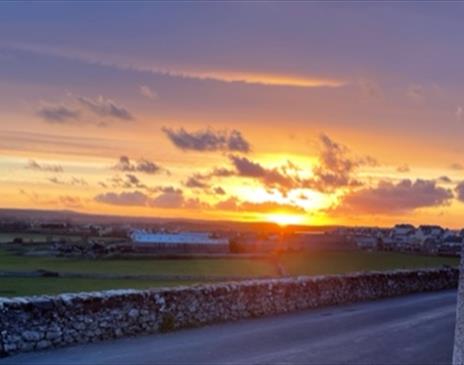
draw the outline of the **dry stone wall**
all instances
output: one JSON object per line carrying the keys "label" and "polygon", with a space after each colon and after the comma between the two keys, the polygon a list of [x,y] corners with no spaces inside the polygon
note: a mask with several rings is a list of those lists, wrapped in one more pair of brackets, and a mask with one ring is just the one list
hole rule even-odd
{"label": "dry stone wall", "polygon": [[253,280],[167,289],[137,290],[116,290],[100,292],[0,299],[0,355],[4,356],[15,353],[111,339],[141,334],[147,334],[234,320],[258,317],[319,307],[402,295],[410,293],[440,290],[457,287],[459,273],[457,269],[445,268],[413,271],[402,270],[398,271],[361,273],[349,275]]}
{"label": "dry stone wall", "polygon": [[461,254],[460,277],[457,305],[457,311],[455,333],[455,337],[453,359],[453,365],[464,365],[464,254]]}

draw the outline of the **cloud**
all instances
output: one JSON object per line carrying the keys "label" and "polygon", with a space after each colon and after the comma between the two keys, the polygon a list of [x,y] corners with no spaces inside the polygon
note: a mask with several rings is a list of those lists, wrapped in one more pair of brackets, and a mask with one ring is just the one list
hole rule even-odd
{"label": "cloud", "polygon": [[148,189],[146,185],[142,183],[138,177],[136,175],[127,173],[124,177],[119,176],[115,176],[109,179],[110,183],[113,188],[130,189]]}
{"label": "cloud", "polygon": [[437,182],[448,183],[452,183],[452,179],[447,176],[443,175],[445,176],[440,176],[437,180]]}
{"label": "cloud", "polygon": [[154,198],[150,200],[149,205],[153,207],[173,209],[171,208],[181,208],[185,205],[185,200],[182,191],[175,191],[173,192],[164,192]]}
{"label": "cloud", "polygon": [[298,185],[297,181],[291,176],[284,171],[280,171],[275,168],[270,169],[264,167],[260,164],[252,161],[245,157],[241,157],[233,155],[229,156],[229,157],[236,170],[236,175],[238,176],[258,179],[266,186],[270,188],[276,187],[285,190],[297,187]]}
{"label": "cloud", "polygon": [[37,111],[37,115],[39,116],[47,122],[52,123],[60,124],[79,119],[80,113],[79,111],[68,107],[63,105],[47,105],[42,107]]}
{"label": "cloud", "polygon": [[362,158],[354,158],[350,156],[350,150],[345,146],[336,142],[323,133],[320,137],[321,149],[318,159],[318,165],[313,168],[313,177],[301,181],[302,187],[316,190],[321,192],[328,193],[332,192],[337,189],[347,187],[359,187],[362,183],[353,177],[355,170],[362,166],[373,166],[377,165],[377,161],[370,156],[366,156]]}
{"label": "cloud", "polygon": [[141,95],[148,99],[153,100],[159,99],[158,98],[158,94],[148,86],[144,85],[140,85],[139,87],[139,91]]}
{"label": "cloud", "polygon": [[283,73],[265,72],[258,72],[242,70],[218,70],[212,69],[208,70],[196,69],[189,67],[183,67],[176,65],[153,65],[153,62],[147,63],[129,58],[125,55],[106,54],[84,50],[50,46],[45,44],[7,43],[4,48],[36,54],[45,55],[79,61],[86,64],[103,66],[113,69],[124,71],[132,71],[144,73],[148,72],[157,75],[186,79],[190,79],[204,81],[212,81],[228,83],[238,83],[278,87],[294,87],[303,88],[326,87],[340,87],[346,85],[346,81],[335,78],[331,78],[308,75],[292,75]]}
{"label": "cloud", "polygon": [[58,198],[58,202],[59,204],[69,208],[81,208],[83,205],[81,200],[79,197],[75,197],[67,195],[63,196],[61,196]]}
{"label": "cloud", "polygon": [[190,177],[189,177],[185,183],[184,185],[187,187],[192,188],[196,188],[205,189],[209,187],[209,185],[203,181],[202,176],[200,175],[194,175]]}
{"label": "cloud", "polygon": [[186,198],[183,193],[182,190],[171,187],[160,187],[157,189],[160,193],[153,197],[137,190],[130,192],[122,192],[118,193],[114,192],[109,192],[97,195],[94,199],[96,202],[113,205],[132,206],[169,209],[194,209],[211,208],[208,204],[200,201],[199,199]]}
{"label": "cloud", "polygon": [[340,188],[355,188],[363,184],[355,178],[355,171],[362,166],[377,166],[378,162],[370,156],[358,157],[352,157],[348,148],[340,144],[323,134],[320,138],[321,149],[318,158],[318,163],[312,170],[312,176],[304,179],[299,176],[302,169],[290,161],[284,165],[277,167],[269,168],[246,157],[233,154],[228,156],[233,168],[217,167],[208,172],[195,174],[188,182],[188,186],[207,188],[212,178],[219,177],[238,177],[254,179],[261,183],[264,187],[271,189],[277,189],[284,195],[293,189],[311,189],[326,193],[331,193]]}
{"label": "cloud", "polygon": [[401,173],[405,173],[410,172],[410,167],[406,164],[401,164],[403,165],[399,165],[396,169],[397,172]]}
{"label": "cloud", "polygon": [[263,213],[271,213],[280,212],[298,214],[302,214],[306,211],[302,208],[294,205],[288,204],[283,204],[269,201],[265,202],[247,202],[241,201],[235,197],[231,197],[219,202],[214,206],[216,209],[228,211],[250,212]]}
{"label": "cloud", "polygon": [[213,193],[219,195],[225,195],[226,193],[226,191],[221,187],[214,187],[213,189]]}
{"label": "cloud", "polygon": [[449,167],[450,169],[460,171],[460,170],[464,170],[464,165],[460,163],[452,163]]}
{"label": "cloud", "polygon": [[447,205],[453,197],[452,191],[438,186],[435,180],[423,180],[419,179],[412,181],[407,178],[396,183],[386,181],[380,181],[377,186],[363,189],[348,193],[341,200],[339,206],[335,208],[335,212],[349,212],[357,214],[367,213],[368,214],[387,214],[406,213],[419,208],[433,207]]}
{"label": "cloud", "polygon": [[230,159],[235,167],[239,176],[250,177],[256,177],[254,178],[262,177],[266,175],[266,169],[260,164],[252,161],[245,157],[241,157],[232,155]]}
{"label": "cloud", "polygon": [[144,159],[140,159],[136,162],[132,162],[128,156],[123,155],[119,159],[118,163],[113,167],[116,170],[124,172],[139,172],[149,174],[155,174],[163,169],[157,164],[148,160]]}
{"label": "cloud", "polygon": [[128,206],[145,206],[149,199],[147,195],[141,192],[137,191],[131,192],[120,192],[122,193],[109,192],[97,195],[94,199],[97,202],[106,204]]}
{"label": "cloud", "polygon": [[100,95],[95,99],[93,99],[81,96],[77,97],[77,101],[87,110],[101,117],[109,117],[127,121],[133,120],[134,118],[130,112],[126,108],[122,106],[117,104],[113,101]]}
{"label": "cloud", "polygon": [[61,173],[64,171],[62,166],[60,165],[46,164],[38,163],[36,160],[30,159],[26,165],[26,169],[30,169],[33,170],[51,172],[57,173]]}
{"label": "cloud", "polygon": [[70,180],[66,180],[60,179],[56,177],[51,177],[47,179],[50,182],[57,185],[62,185],[81,186],[86,186],[88,185],[87,181],[82,178],[71,177],[71,179]]}
{"label": "cloud", "polygon": [[455,188],[455,191],[457,195],[457,199],[462,202],[464,202],[464,181],[462,181],[458,183]]}
{"label": "cloud", "polygon": [[175,130],[163,126],[162,130],[174,145],[184,151],[218,151],[241,152],[248,153],[251,148],[249,143],[242,135],[239,131],[235,130],[229,131],[225,130],[221,131],[215,131],[211,129],[200,130],[193,132],[189,132],[182,128]]}

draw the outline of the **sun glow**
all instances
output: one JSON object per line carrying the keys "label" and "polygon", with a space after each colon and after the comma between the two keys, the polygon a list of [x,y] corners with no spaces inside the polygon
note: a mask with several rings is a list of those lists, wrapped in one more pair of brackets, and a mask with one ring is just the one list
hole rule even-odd
{"label": "sun glow", "polygon": [[267,215],[267,221],[275,223],[281,226],[294,225],[299,224],[303,224],[305,220],[304,216],[282,213],[274,213]]}

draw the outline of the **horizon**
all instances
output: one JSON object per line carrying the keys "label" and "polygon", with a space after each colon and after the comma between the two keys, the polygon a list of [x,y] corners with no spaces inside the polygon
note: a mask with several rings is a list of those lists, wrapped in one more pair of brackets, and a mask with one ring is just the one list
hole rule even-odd
{"label": "horizon", "polygon": [[464,3],[375,3],[195,3],[96,3],[4,3],[0,5],[0,78],[0,187],[3,209],[68,210],[79,213],[120,217],[278,224],[282,226],[367,226],[390,227],[397,223],[434,224],[459,229],[464,211],[464,147],[461,140],[464,132],[464,110],[462,66],[464,55],[459,36],[463,31]]}

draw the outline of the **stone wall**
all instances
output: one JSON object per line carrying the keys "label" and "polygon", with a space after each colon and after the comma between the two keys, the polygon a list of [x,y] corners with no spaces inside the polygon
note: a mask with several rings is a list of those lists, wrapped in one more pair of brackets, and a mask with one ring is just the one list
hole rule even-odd
{"label": "stone wall", "polygon": [[459,288],[458,292],[457,313],[456,322],[455,337],[454,348],[453,361],[453,365],[464,365],[464,254],[461,255],[460,276]]}
{"label": "stone wall", "polygon": [[101,292],[0,299],[0,354],[4,356],[13,353],[105,340],[132,335],[153,333],[226,321],[257,317],[331,305],[396,296],[411,293],[440,290],[457,287],[459,270],[449,268],[439,269],[363,273],[341,276],[307,277],[254,280],[168,289],[138,290],[117,290]]}

